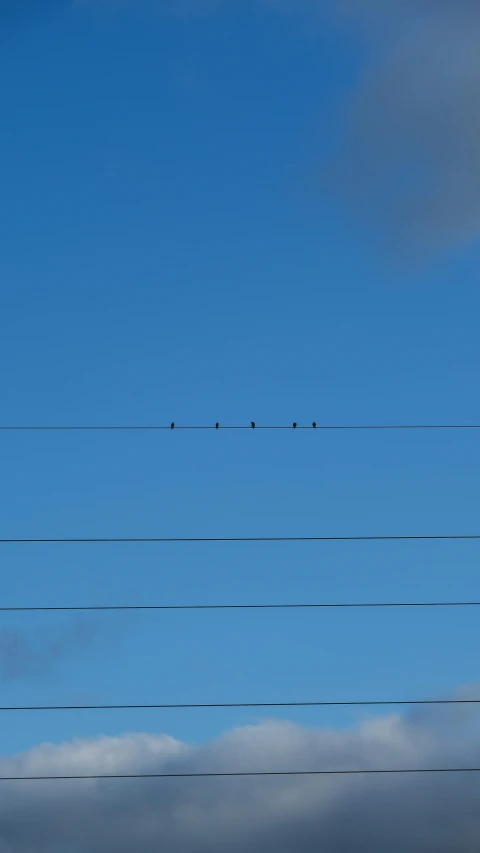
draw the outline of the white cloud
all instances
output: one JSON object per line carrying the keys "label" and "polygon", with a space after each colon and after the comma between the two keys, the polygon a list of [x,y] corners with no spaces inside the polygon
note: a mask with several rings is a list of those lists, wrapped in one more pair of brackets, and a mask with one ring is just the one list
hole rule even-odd
{"label": "white cloud", "polygon": [[[0,853],[64,853],[131,853],[200,853],[248,850],[252,853],[291,853],[292,848],[299,853],[350,853],[351,849],[373,853],[390,852],[477,853],[480,843],[480,815],[478,811],[478,779],[475,774],[417,775],[394,776],[269,777],[1,783],[0,818]],[[102,737],[59,745],[41,745],[24,754],[0,762],[1,775],[228,771],[463,766],[480,765],[480,743],[475,718],[445,712],[434,714],[417,713],[405,718],[395,715],[373,720],[347,730],[307,729],[288,723],[269,721],[231,731],[202,747],[186,745],[164,735],[132,734],[117,738]]]}

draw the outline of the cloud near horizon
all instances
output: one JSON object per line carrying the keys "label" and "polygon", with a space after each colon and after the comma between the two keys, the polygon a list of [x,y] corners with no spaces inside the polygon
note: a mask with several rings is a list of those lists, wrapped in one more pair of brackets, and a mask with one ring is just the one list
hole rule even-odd
{"label": "cloud near horizon", "polygon": [[[480,814],[477,806],[480,776],[473,773],[372,776],[211,778],[0,783],[0,853],[100,853],[212,853],[229,853],[247,849],[252,853],[351,853],[352,849],[365,853],[453,853],[476,853],[480,848]],[[267,721],[233,730],[201,746],[188,745],[165,735],[139,734],[74,741],[60,745],[42,744],[19,756],[0,759],[0,775],[50,775],[61,774],[225,771],[480,766],[480,742],[475,714],[444,710],[436,713],[417,712],[409,716],[391,715],[373,719],[348,729],[309,729],[287,722]]]}

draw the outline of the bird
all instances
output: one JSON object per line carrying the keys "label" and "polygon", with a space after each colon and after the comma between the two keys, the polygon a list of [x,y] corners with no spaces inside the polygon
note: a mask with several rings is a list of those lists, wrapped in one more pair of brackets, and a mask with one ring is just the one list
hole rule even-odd
{"label": "bird", "polygon": [[215,427],[218,431],[219,428],[219,424],[220,423],[216,422]]}
{"label": "bird", "polygon": [[254,429],[255,429],[255,423],[253,420],[251,423],[251,428]]}
{"label": "bird", "polygon": [[176,423],[172,422],[170,427],[172,431],[174,429],[175,425],[175,424]]}
{"label": "bird", "polygon": [[297,427],[297,423],[295,422],[293,422],[293,429],[296,429]]}
{"label": "bird", "polygon": [[314,421],[312,424],[312,428],[314,428],[314,430],[317,426],[316,422]]}

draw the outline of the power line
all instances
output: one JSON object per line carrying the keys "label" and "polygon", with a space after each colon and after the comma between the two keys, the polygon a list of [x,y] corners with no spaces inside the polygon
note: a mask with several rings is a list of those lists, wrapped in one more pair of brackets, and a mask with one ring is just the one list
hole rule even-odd
{"label": "power line", "polygon": [[460,607],[480,607],[480,601],[432,601],[430,602],[345,602],[293,603],[239,604],[186,604],[170,605],[166,604],[136,605],[82,605],[60,606],[0,606],[0,612],[75,612],[130,611],[178,611],[227,610],[313,609],[339,608],[437,608]]}
{"label": "power line", "polygon": [[474,705],[480,704],[480,699],[469,698],[465,699],[394,700],[303,701],[266,702],[210,703],[172,703],[150,704],[103,704],[81,705],[49,705],[27,706],[0,706],[0,712],[32,712],[106,710],[179,710],[265,708],[281,708],[290,707],[294,708],[311,707],[375,707],[398,706],[441,706]]}
{"label": "power line", "polygon": [[363,535],[341,536],[269,536],[247,537],[80,537],[36,538],[0,538],[0,544],[51,544],[62,543],[66,544],[127,543],[169,543],[244,542],[305,542],[376,541],[463,540],[480,540],[480,534],[445,534],[441,535]]}
{"label": "power line", "polygon": [[222,425],[218,423],[207,425],[178,425],[173,422],[169,425],[75,425],[6,425],[0,426],[0,431],[23,432],[96,431],[161,431],[184,430],[250,430],[254,429],[267,430],[372,430],[475,430],[480,429],[480,424],[319,424],[315,422],[308,425],[304,425],[294,422],[288,425],[261,425],[251,421],[249,425]]}
{"label": "power line", "polygon": [[196,772],[174,773],[107,774],[64,775],[6,776],[0,776],[0,782],[45,781],[95,780],[134,779],[214,778],[237,777],[273,777],[302,776],[338,776],[394,774],[429,774],[462,773],[480,773],[480,767],[457,767],[445,768],[409,768],[341,770],[310,770],[276,771]]}

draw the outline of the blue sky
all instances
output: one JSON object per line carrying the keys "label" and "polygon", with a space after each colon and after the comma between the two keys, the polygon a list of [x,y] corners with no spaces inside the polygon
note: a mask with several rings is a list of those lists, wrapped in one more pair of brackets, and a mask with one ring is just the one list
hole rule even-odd
{"label": "blue sky", "polygon": [[[364,44],[337,22],[256,2],[169,13],[163,4],[52,3],[11,13],[0,22],[2,144],[0,213],[2,230],[0,335],[2,423],[257,423],[478,422],[478,248],[450,236],[442,252],[430,239],[421,261],[404,246],[401,231],[380,207],[365,217],[323,177],[345,144],[345,114],[369,63]],[[1,437],[1,537],[307,535],[478,533],[478,439],[475,433],[246,432],[235,433],[4,433]],[[1,705],[83,702],[183,702],[395,698],[441,695],[478,680],[476,612],[340,612],[100,615],[75,623],[63,616],[2,616],[2,656],[10,654],[12,635],[23,651],[56,648],[51,661],[22,664],[1,683]],[[4,604],[162,603],[480,598],[476,543],[261,544],[257,545],[2,546]],[[132,731],[162,731],[195,743],[255,717],[251,712],[165,712],[5,715],[0,747],[4,753],[28,748],[41,741]],[[287,715],[298,723],[344,725],[359,715],[316,710]]]}

